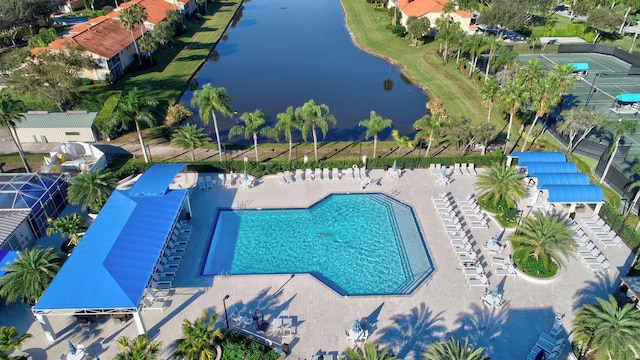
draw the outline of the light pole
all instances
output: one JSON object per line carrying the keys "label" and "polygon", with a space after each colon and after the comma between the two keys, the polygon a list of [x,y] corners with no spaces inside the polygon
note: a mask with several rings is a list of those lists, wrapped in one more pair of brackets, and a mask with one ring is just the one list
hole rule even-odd
{"label": "light pole", "polygon": [[226,326],[227,331],[229,328],[228,314],[227,313],[226,300],[231,296],[227,295],[223,298],[223,305],[225,318]]}
{"label": "light pole", "polygon": [[592,80],[589,92],[585,105],[585,107],[587,107],[592,97],[594,92],[593,91],[595,82],[597,78],[598,77],[604,74],[602,73],[595,73],[594,76],[593,80]]}

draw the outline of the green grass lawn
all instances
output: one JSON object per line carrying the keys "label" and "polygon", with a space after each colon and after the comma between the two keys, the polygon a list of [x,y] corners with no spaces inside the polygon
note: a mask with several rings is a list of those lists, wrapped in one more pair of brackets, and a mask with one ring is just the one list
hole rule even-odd
{"label": "green grass lawn", "polygon": [[[444,66],[441,59],[436,54],[439,45],[434,42],[418,47],[411,46],[409,38],[399,38],[394,35],[385,26],[390,24],[390,19],[385,12],[375,11],[373,6],[364,1],[358,0],[341,0],[345,12],[347,24],[358,45],[374,55],[387,59],[402,66],[405,74],[419,86],[427,91],[429,97],[439,99],[454,117],[466,117],[476,123],[486,120],[488,108],[482,105],[482,99],[478,87],[463,74],[455,68],[455,61],[450,61],[448,66]],[[492,119],[499,129],[503,125],[497,105],[494,110]]]}

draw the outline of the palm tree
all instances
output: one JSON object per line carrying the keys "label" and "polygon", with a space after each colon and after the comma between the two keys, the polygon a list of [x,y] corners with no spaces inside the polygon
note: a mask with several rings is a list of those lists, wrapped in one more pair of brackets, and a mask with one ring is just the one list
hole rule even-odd
{"label": "palm tree", "polygon": [[195,161],[195,149],[199,148],[209,142],[209,136],[205,134],[202,128],[199,128],[195,125],[190,125],[188,124],[179,128],[174,132],[171,144],[190,151],[192,161]]}
{"label": "palm tree", "polygon": [[337,120],[330,112],[329,107],[325,104],[317,105],[313,99],[308,101],[301,107],[296,108],[295,113],[296,117],[302,121],[301,130],[303,138],[305,141],[310,130],[314,141],[314,149],[315,161],[318,162],[317,139],[316,128],[320,129],[324,139],[328,130],[329,124],[336,126]]}
{"label": "palm tree", "polygon": [[638,125],[636,121],[630,120],[625,120],[619,119],[618,121],[614,121],[607,124],[614,128],[614,147],[611,155],[608,161],[600,181],[601,184],[604,183],[606,177],[619,147],[619,144],[623,136],[628,135],[632,135],[636,132]]}
{"label": "palm tree", "polygon": [[635,353],[640,352],[640,347],[637,339],[640,335],[640,311],[636,309],[634,303],[627,303],[620,307],[614,296],[609,294],[608,301],[601,298],[596,298],[597,304],[587,304],[576,311],[573,326],[574,341],[582,351],[582,356],[593,352],[595,360],[630,360],[635,359]]}
{"label": "palm tree", "polygon": [[522,86],[519,82],[515,81],[511,81],[505,85],[499,90],[498,95],[499,100],[504,108],[508,110],[509,116],[509,120],[506,138],[505,149],[505,153],[510,139],[513,122],[515,115],[520,108],[522,104],[521,96],[522,90]]}
{"label": "palm tree", "polygon": [[116,185],[117,180],[111,172],[107,171],[97,170],[98,171],[84,172],[74,177],[71,182],[67,190],[67,198],[68,202],[74,205],[82,204],[82,211],[89,209],[93,213],[98,213],[109,197]]}
{"label": "palm tree", "polygon": [[516,234],[511,237],[511,241],[514,245],[515,250],[524,250],[531,251],[530,255],[537,261],[541,262],[545,270],[549,272],[551,260],[561,265],[564,263],[561,255],[566,257],[574,254],[574,247],[573,232],[566,219],[560,215],[538,212],[532,217],[523,218],[523,223],[518,226]]}
{"label": "palm tree", "polygon": [[283,132],[285,138],[289,143],[289,155],[288,160],[291,161],[292,153],[292,129],[300,129],[301,125],[295,115],[293,107],[289,106],[284,112],[277,114],[277,118],[278,120],[275,125],[275,129],[279,132]]}
{"label": "palm tree", "polygon": [[456,34],[456,29],[459,28],[459,23],[455,23],[451,18],[443,13],[435,21],[437,32],[435,39],[440,42],[440,50],[442,54],[443,59],[443,63],[446,65],[448,61],[449,53],[449,46],[451,42],[454,38]]}
{"label": "palm tree", "polygon": [[[627,185],[627,190],[631,191],[634,189],[638,189],[629,207],[626,212],[625,217],[625,223],[627,218],[628,218],[640,199],[640,180],[637,180]],[[639,173],[640,171],[640,164],[637,164],[632,167],[631,172],[635,174]]]}
{"label": "palm tree", "polygon": [[388,349],[386,348],[379,349],[379,347],[368,342],[362,347],[349,348],[345,349],[345,354],[348,360],[395,360],[396,356],[390,353]]}
{"label": "palm tree", "polygon": [[0,329],[0,359],[7,360],[20,359],[23,357],[8,357],[13,351],[20,350],[22,343],[27,339],[32,337],[32,335],[28,333],[21,335],[20,336],[15,326],[2,326]]}
{"label": "palm tree", "polygon": [[392,120],[383,118],[375,113],[377,112],[372,110],[370,113],[370,118],[363,120],[359,122],[359,126],[362,126],[366,128],[365,139],[369,139],[372,135],[374,139],[373,158],[376,158],[377,145],[378,137],[378,133],[387,128],[391,127]]}
{"label": "palm tree", "polygon": [[526,98],[536,110],[534,119],[525,137],[521,151],[525,151],[527,143],[531,135],[533,129],[538,119],[549,112],[551,108],[557,104],[561,98],[576,82],[576,78],[571,76],[573,69],[567,64],[557,64],[544,76],[544,67],[539,64],[537,60],[533,59],[527,65],[522,68],[521,74],[530,80],[525,82],[526,91],[528,94]]}
{"label": "palm tree", "polygon": [[139,46],[141,51],[146,54],[148,59],[151,60],[152,56],[152,54],[158,47],[158,42],[148,35],[147,37],[141,37],[139,41]]}
{"label": "palm tree", "polygon": [[117,354],[115,358],[117,360],[152,360],[156,359],[162,348],[161,342],[155,341],[149,341],[146,335],[139,335],[134,339],[130,339],[125,336],[122,337],[117,340],[117,346],[122,352]]}
{"label": "palm tree", "polygon": [[452,337],[446,342],[439,342],[430,344],[427,346],[427,350],[424,354],[423,360],[485,360],[489,358],[484,355],[484,348],[481,347],[477,348],[473,348],[469,343],[468,338],[465,338],[464,343]]}
{"label": "palm tree", "polygon": [[149,156],[146,149],[140,126],[140,122],[144,122],[150,127],[155,125],[155,119],[153,111],[158,104],[157,100],[149,97],[145,97],[138,94],[138,89],[136,86],[125,95],[119,95],[116,99],[115,109],[113,114],[115,119],[124,129],[128,129],[133,121],[135,125],[136,129],[146,164],[150,162]]}
{"label": "palm tree", "polygon": [[27,305],[34,305],[48,286],[59,270],[65,258],[62,254],[56,253],[53,247],[49,247],[44,249],[40,246],[30,249],[25,249],[18,252],[18,257],[3,269],[7,272],[0,279],[0,296],[4,297],[7,303],[12,303],[21,298]]}
{"label": "palm tree", "polygon": [[50,226],[46,230],[46,234],[50,236],[55,233],[58,233],[69,240],[70,244],[77,245],[82,235],[79,235],[85,231],[86,231],[86,227],[82,225],[84,221],[78,213],[73,213],[65,216],[56,218],[55,220],[49,219]]}
{"label": "palm tree", "polygon": [[182,105],[178,104],[175,104],[167,109],[167,113],[165,119],[165,124],[169,129],[171,133],[184,121],[192,117],[193,113],[188,109]]}
{"label": "palm tree", "polygon": [[462,52],[465,42],[466,44],[466,39],[467,35],[464,31],[459,28],[455,29],[455,30],[451,40],[451,43],[455,46],[456,52],[456,69],[459,69],[460,60],[460,56]]}
{"label": "palm tree", "polygon": [[400,136],[398,130],[392,130],[392,137],[397,144],[398,144],[397,152],[398,158],[400,155],[400,150],[405,147],[410,148],[411,148],[415,147],[414,142],[407,136]]}
{"label": "palm tree", "polygon": [[514,199],[523,199],[527,194],[526,187],[523,181],[524,174],[518,172],[514,166],[506,167],[504,164],[496,163],[487,168],[486,171],[478,175],[474,187],[480,191],[479,195],[488,194],[488,199],[497,205],[499,201],[504,200],[510,208],[514,206]]}
{"label": "palm tree", "polygon": [[185,337],[176,341],[178,350],[174,355],[175,359],[198,360],[210,360],[216,358],[216,353],[214,345],[215,341],[223,338],[221,330],[215,327],[215,322],[219,315],[216,313],[211,313],[208,309],[204,309],[201,317],[197,318],[193,323],[186,319],[184,320],[182,329]]}
{"label": "palm tree", "polygon": [[17,148],[26,172],[32,172],[27,161],[16,131],[16,123],[22,121],[24,118],[23,114],[26,108],[24,102],[18,99],[13,99],[9,93],[3,92],[0,96],[0,124],[5,126]]}
{"label": "palm tree", "polygon": [[485,72],[485,84],[488,80],[488,75],[491,63],[491,62],[496,54],[496,52],[499,46],[499,44],[498,40],[496,36],[489,36],[486,38],[486,42],[485,47],[489,49],[489,50],[486,67]]}
{"label": "palm tree", "polygon": [[243,135],[245,139],[253,138],[256,162],[259,162],[258,145],[258,134],[278,140],[278,131],[271,127],[262,126],[266,123],[266,114],[261,110],[257,109],[252,113],[245,112],[240,116],[239,120],[245,124],[238,124],[232,127],[229,131],[229,139],[230,139],[238,135]]}
{"label": "palm tree", "polygon": [[498,82],[493,76],[491,79],[485,80],[485,82],[481,88],[481,95],[485,103],[488,107],[488,111],[487,122],[489,122],[491,117],[491,113],[493,106],[498,94],[500,88]]}
{"label": "palm tree", "polygon": [[220,162],[222,159],[222,150],[216,115],[216,111],[220,112],[223,116],[232,116],[233,112],[231,105],[231,100],[227,93],[226,89],[222,88],[213,88],[210,83],[206,83],[201,90],[196,90],[191,101],[191,106],[197,106],[198,108],[199,115],[205,127],[213,117],[213,121],[219,153]]}
{"label": "palm tree", "polygon": [[414,122],[412,126],[416,133],[414,140],[415,142],[419,142],[426,139],[428,140],[428,144],[426,152],[425,157],[428,157],[433,141],[438,142],[440,135],[440,123],[435,119],[431,119],[428,115],[424,115],[424,116]]}
{"label": "palm tree", "polygon": [[125,9],[121,9],[119,14],[118,19],[121,25],[129,30],[131,34],[132,39],[136,52],[138,56],[139,65],[143,65],[142,64],[140,53],[133,30],[136,26],[140,26],[142,35],[144,31],[144,27],[142,26],[147,18],[147,14],[144,8],[137,4],[133,4],[133,5]]}
{"label": "palm tree", "polygon": [[475,35],[468,36],[464,45],[464,47],[471,57],[472,62],[469,73],[468,77],[471,78],[473,73],[473,71],[476,67],[478,58],[480,54],[483,50],[485,46],[485,36],[478,34],[473,34]]}

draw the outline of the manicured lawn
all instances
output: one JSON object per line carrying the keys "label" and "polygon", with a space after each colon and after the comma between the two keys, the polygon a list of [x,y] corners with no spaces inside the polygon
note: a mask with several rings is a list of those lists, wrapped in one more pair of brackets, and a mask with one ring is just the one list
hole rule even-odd
{"label": "manicured lawn", "polygon": [[[20,157],[16,154],[17,155],[8,155],[0,156],[0,163],[4,172],[24,172],[24,168]],[[32,170],[32,171],[36,171],[43,163],[43,158],[48,154],[26,154],[27,161]]]}
{"label": "manicured lawn", "polygon": [[[442,61],[436,54],[438,43],[432,42],[422,46],[416,47],[409,45],[409,38],[397,38],[385,26],[391,23],[386,12],[375,11],[373,6],[362,0],[342,0],[343,9],[345,10],[347,23],[358,45],[377,56],[388,59],[403,66],[405,74],[419,86],[427,90],[429,97],[439,99],[454,117],[466,117],[476,123],[486,120],[488,108],[483,105],[479,89],[466,76],[455,69],[455,61],[450,61],[448,66],[443,66]],[[492,118],[499,129],[502,123],[497,105]]]}

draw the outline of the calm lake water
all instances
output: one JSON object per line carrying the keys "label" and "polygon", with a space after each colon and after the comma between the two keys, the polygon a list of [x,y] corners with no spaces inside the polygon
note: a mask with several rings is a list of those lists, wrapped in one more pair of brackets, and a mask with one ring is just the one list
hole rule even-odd
{"label": "calm lake water", "polygon": [[[260,109],[269,116],[268,125],[274,125],[278,113],[282,112],[289,106],[298,107],[313,98],[317,104],[326,103],[337,120],[337,126],[328,130],[326,140],[364,140],[365,129],[357,125],[360,121],[369,118],[370,111],[375,110],[379,115],[393,120],[393,126],[403,134],[413,136],[412,123],[426,113],[426,97],[420,89],[403,78],[397,68],[385,61],[363,52],[354,45],[346,28],[342,8],[337,0],[252,0],[246,2],[238,21],[227,33],[195,78],[198,88],[209,82],[215,87],[225,87],[231,98],[233,110],[240,114]],[[218,116],[221,137],[227,142],[228,130],[236,124],[236,120]],[[193,92],[186,90],[179,103],[189,107]],[[394,86],[389,90],[385,90],[384,81],[389,78]],[[380,134],[381,139],[390,138],[391,129]],[[211,122],[206,129],[213,134],[213,127]]]}

